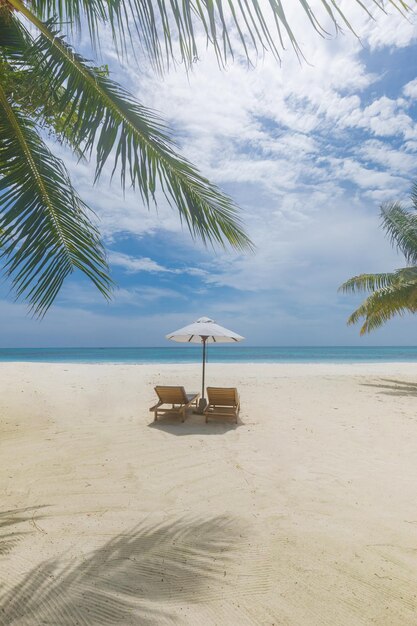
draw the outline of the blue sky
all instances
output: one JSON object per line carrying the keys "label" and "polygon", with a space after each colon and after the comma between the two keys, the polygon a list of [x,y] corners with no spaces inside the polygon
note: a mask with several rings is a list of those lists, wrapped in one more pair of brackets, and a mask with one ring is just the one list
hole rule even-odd
{"label": "blue sky", "polygon": [[[392,249],[379,228],[379,204],[384,201],[404,199],[417,175],[417,20],[406,20],[397,15],[378,14],[374,22],[346,3],[361,41],[349,33],[323,41],[295,15],[291,17],[308,62],[300,64],[291,49],[284,53],[281,66],[268,54],[252,71],[238,61],[221,71],[210,49],[205,53],[188,78],[180,67],[162,79],[125,61],[121,65],[109,43],[101,61],[109,64],[115,78],[135,94],[141,102],[161,112],[175,132],[183,153],[239,203],[247,229],[256,245],[256,253],[244,255],[205,248],[182,229],[177,214],[162,201],[158,211],[145,209],[139,196],[129,191],[123,196],[117,183],[104,178],[93,188],[91,165],[79,163],[62,147],[54,148],[65,161],[81,196],[96,211],[107,248],[113,276],[118,286],[112,302],[106,304],[83,277],[75,274],[66,283],[54,307],[42,322],[30,318],[24,305],[14,303],[6,282],[0,290],[1,346],[138,346],[165,345],[164,334],[205,314],[246,336],[249,345],[360,345],[417,344],[416,318],[397,319],[364,340],[358,337],[358,328],[347,328],[345,320],[360,299],[336,293],[339,283],[360,272],[390,271],[404,262]],[[93,53],[82,40],[83,53],[91,58]]]}

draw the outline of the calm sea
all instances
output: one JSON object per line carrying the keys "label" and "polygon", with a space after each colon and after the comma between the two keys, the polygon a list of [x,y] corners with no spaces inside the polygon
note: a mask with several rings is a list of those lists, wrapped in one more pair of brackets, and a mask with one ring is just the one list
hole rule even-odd
{"label": "calm sea", "polygon": [[[248,347],[234,345],[230,346],[209,346],[208,351],[208,362],[246,362],[299,363],[319,362],[338,363],[367,362],[417,362],[417,347],[261,347]],[[187,346],[185,347],[125,348],[22,348],[15,349],[7,348],[0,349],[0,361],[7,362],[64,362],[87,363],[189,363],[201,361],[201,346]]]}

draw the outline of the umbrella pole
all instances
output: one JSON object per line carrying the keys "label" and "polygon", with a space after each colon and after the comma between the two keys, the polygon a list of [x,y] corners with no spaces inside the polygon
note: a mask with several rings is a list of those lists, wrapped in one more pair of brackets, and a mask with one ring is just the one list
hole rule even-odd
{"label": "umbrella pole", "polygon": [[202,380],[202,392],[201,397],[203,401],[205,398],[205,374],[206,354],[206,337],[203,337],[203,359]]}
{"label": "umbrella pole", "polygon": [[206,353],[206,345],[207,337],[202,336],[203,348],[203,352],[202,375],[202,389],[201,398],[199,402],[198,411],[196,411],[200,414],[202,414],[207,404],[205,397],[205,375]]}

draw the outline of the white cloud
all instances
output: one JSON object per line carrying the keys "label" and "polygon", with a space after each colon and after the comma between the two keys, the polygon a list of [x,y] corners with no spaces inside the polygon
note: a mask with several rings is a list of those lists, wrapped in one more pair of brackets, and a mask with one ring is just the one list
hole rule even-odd
{"label": "white cloud", "polygon": [[196,276],[204,276],[207,272],[200,268],[191,267],[177,268],[175,269],[166,267],[147,257],[143,257],[139,258],[123,253],[111,251],[109,255],[110,264],[124,268],[127,272],[132,273],[144,272],[157,273],[186,274]]}
{"label": "white cloud", "polygon": [[[318,185],[326,186],[330,203],[339,186],[349,180],[363,190],[365,207],[370,198],[388,189],[403,192],[404,182],[393,161],[364,163],[370,156],[356,152],[345,167],[331,168],[345,156],[334,140],[349,141],[350,128],[359,128],[379,137],[404,136],[410,144],[416,136],[415,124],[406,111],[408,103],[383,96],[364,106],[361,101],[361,91],[378,82],[378,75],[368,72],[360,56],[362,45],[374,47],[403,45],[393,40],[392,28],[402,32],[401,42],[411,42],[416,33],[415,25],[407,22],[397,11],[389,10],[389,16],[375,10],[376,21],[367,19],[363,10],[351,3],[344,3],[344,8],[361,40],[348,33],[323,41],[300,15],[299,4],[287,6],[287,14],[301,44],[307,61],[300,64],[293,51],[284,52],[281,68],[268,53],[252,71],[238,61],[221,71],[212,50],[205,51],[204,36],[200,40],[201,59],[189,77],[180,67],[162,78],[138,72],[135,65],[126,63],[120,78],[131,83],[130,87],[143,103],[160,111],[174,125],[183,145],[183,151],[203,172],[221,185],[233,185],[232,194],[239,198],[250,184],[276,199],[277,208],[285,201],[287,207],[300,204],[307,187],[314,193]],[[167,232],[176,233],[182,231],[178,216],[163,201],[157,214],[146,209],[138,196],[130,190],[122,198],[115,180],[111,188],[106,179],[100,182],[100,194],[90,186],[91,168],[71,165],[83,196],[98,211],[106,237],[123,232],[141,235],[154,233],[162,228]],[[324,28],[331,26],[321,3],[316,3]],[[107,60],[114,64],[115,56],[110,45]],[[259,206],[244,206],[247,211],[259,211]],[[412,174],[412,167],[405,172],[401,174]],[[366,178],[370,183],[366,190]],[[310,205],[307,212],[315,209]]]}
{"label": "white cloud", "polygon": [[165,299],[187,300],[187,294],[176,289],[167,287],[146,285],[125,287],[115,287],[111,300],[107,302],[98,290],[89,285],[82,285],[75,283],[67,283],[61,291],[57,301],[58,306],[81,307],[87,309],[93,307],[104,308],[110,313],[120,312],[121,307],[132,307],[136,308],[147,307],[152,303],[156,303]]}
{"label": "white cloud", "polygon": [[416,169],[416,160],[415,155],[407,154],[403,149],[401,150],[390,147],[387,143],[379,140],[367,140],[358,146],[357,153],[365,162],[369,161],[382,167],[388,167],[393,174],[395,172],[399,175],[409,177]]}
{"label": "white cloud", "polygon": [[171,272],[168,268],[164,267],[151,259],[147,257],[138,258],[119,252],[109,252],[109,261],[111,265],[122,267],[130,273],[143,272]]}
{"label": "white cloud", "polygon": [[[406,13],[406,17],[398,11],[389,3],[384,3],[385,13],[374,10],[373,12],[377,23],[374,23],[370,20],[362,20],[357,9],[357,31],[362,41],[372,50],[377,50],[383,48],[402,48],[412,44],[417,40],[416,17],[415,11],[411,10]],[[347,6],[346,0],[344,5]]]}
{"label": "white cloud", "polygon": [[407,183],[406,180],[388,171],[379,171],[375,169],[368,168],[353,159],[348,158],[328,159],[334,175],[340,180],[346,179],[355,183],[360,188],[366,191],[371,191],[377,188],[381,191],[388,189],[395,189],[397,193],[405,187]]}
{"label": "white cloud", "polygon": [[412,99],[416,99],[417,97],[417,78],[404,85],[403,92],[405,96]]}

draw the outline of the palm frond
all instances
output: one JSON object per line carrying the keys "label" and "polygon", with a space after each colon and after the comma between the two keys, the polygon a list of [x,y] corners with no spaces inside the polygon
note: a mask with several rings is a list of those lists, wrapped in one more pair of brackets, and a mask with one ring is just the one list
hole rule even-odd
{"label": "palm frond", "polygon": [[396,270],[394,273],[397,279],[398,285],[408,285],[417,284],[417,266],[410,266],[412,267],[407,266],[407,267]]}
{"label": "palm frond", "polygon": [[251,248],[251,242],[242,228],[237,209],[232,200],[200,174],[194,166],[176,153],[174,143],[168,130],[153,112],[136,102],[128,92],[105,76],[74,51],[50,26],[35,22],[42,32],[32,49],[31,65],[50,78],[49,89],[61,95],[59,102],[61,111],[68,111],[64,126],[72,129],[73,137],[82,144],[86,153],[95,150],[97,180],[109,158],[113,157],[113,173],[119,166],[123,187],[128,177],[130,185],[138,188],[146,204],[155,199],[157,188],[161,189],[169,203],[176,206],[193,236],[198,236],[205,242],[224,244],[225,240],[237,249]]}
{"label": "palm frond", "polygon": [[390,286],[394,282],[398,280],[397,273],[379,273],[377,274],[362,274],[351,278],[345,282],[339,287],[338,291],[345,293],[354,293],[364,291],[372,291]]}
{"label": "palm frond", "polygon": [[410,196],[412,203],[412,207],[414,211],[417,211],[417,182],[414,182],[411,189]]}
{"label": "palm frond", "polygon": [[392,244],[400,250],[404,255],[408,263],[417,264],[417,213],[413,214],[402,206],[399,202],[396,202],[388,204],[382,205],[381,210],[382,225],[389,237]]}
{"label": "palm frond", "polygon": [[21,114],[17,107],[10,102],[2,88],[0,75],[0,199],[1,207],[0,222],[2,253],[5,269],[10,276],[18,298],[22,297],[28,300],[35,315],[43,316],[56,296],[65,278],[77,268],[90,278],[104,296],[109,297],[111,286],[103,249],[96,229],[87,216],[87,208],[79,198],[71,185],[68,175],[62,162],[53,156],[36,131],[34,124]]}
{"label": "palm frond", "polygon": [[397,315],[403,315],[408,312],[413,313],[417,312],[417,284],[412,284],[394,288],[382,289],[370,295],[351,315],[348,320],[349,325],[355,324],[363,318],[365,319],[360,331],[361,336],[368,333],[382,325]]}
{"label": "palm frond", "polygon": [[14,18],[14,17],[11,13],[0,7],[0,50],[2,55],[7,57],[10,61],[21,63],[24,53],[28,46],[29,38],[29,34],[22,22]]}
{"label": "palm frond", "polygon": [[[59,97],[62,93],[62,87],[58,92],[51,90],[46,75],[31,66],[29,62],[30,51],[34,44],[33,37],[21,22],[12,15],[0,11],[0,71],[2,75],[2,84],[5,92],[19,108],[21,112],[29,117],[61,143],[67,143],[80,159],[83,156],[79,144],[75,137],[71,127],[66,121],[69,111],[62,111],[59,105]],[[99,72],[102,68],[95,68]]]}
{"label": "palm frond", "polygon": [[[380,326],[395,315],[401,315],[406,311],[417,312],[417,214],[405,208],[398,202],[381,205],[382,225],[390,239],[392,245],[396,247],[404,254],[406,261],[412,265],[390,273],[364,274],[352,278],[341,285],[338,291],[354,293],[360,291],[372,291],[371,295],[352,313],[348,320],[348,324],[354,324],[364,317],[365,321],[360,332],[364,334]],[[417,210],[417,184],[414,184],[411,193],[412,209]]]}
{"label": "palm frond", "polygon": [[[140,42],[157,67],[161,69],[168,64],[173,57],[174,42],[178,42],[179,54],[178,61],[190,67],[199,54],[198,31],[202,28],[208,44],[214,47],[220,63],[224,63],[237,52],[230,34],[235,31],[249,62],[264,50],[270,50],[278,59],[285,44],[283,33],[298,55],[302,55],[301,49],[285,12],[282,0],[269,0],[262,7],[258,0],[247,0],[236,2],[232,0],[218,0],[214,2],[202,0],[172,0],[168,2],[149,0],[52,0],[31,0],[27,3],[39,19],[46,20],[53,15],[57,15],[61,27],[68,25],[79,30],[87,23],[91,38],[100,41],[100,27],[104,24],[110,25],[114,41],[119,49],[126,49],[126,42],[130,40],[133,48]],[[330,19],[336,32],[342,26],[353,32],[353,28],[346,13],[335,0],[321,0],[319,6],[323,16]],[[327,34],[322,25],[318,13],[317,5],[307,0],[298,0],[299,11],[306,16],[314,30],[323,36]],[[369,16],[371,7],[385,12],[384,3],[379,0],[372,0],[368,4],[360,0],[354,2]],[[390,6],[404,14],[412,8],[405,0],[389,0]],[[16,9],[22,10],[22,0],[8,0]]]}
{"label": "palm frond", "polygon": [[369,291],[373,292],[348,318],[348,325],[353,325],[365,317],[365,322],[360,331],[361,336],[380,326],[397,314],[402,314],[407,311],[413,312],[417,310],[417,267],[407,267],[399,269],[394,272],[382,274],[364,274],[350,279],[340,286],[339,291],[354,293],[358,291]]}

